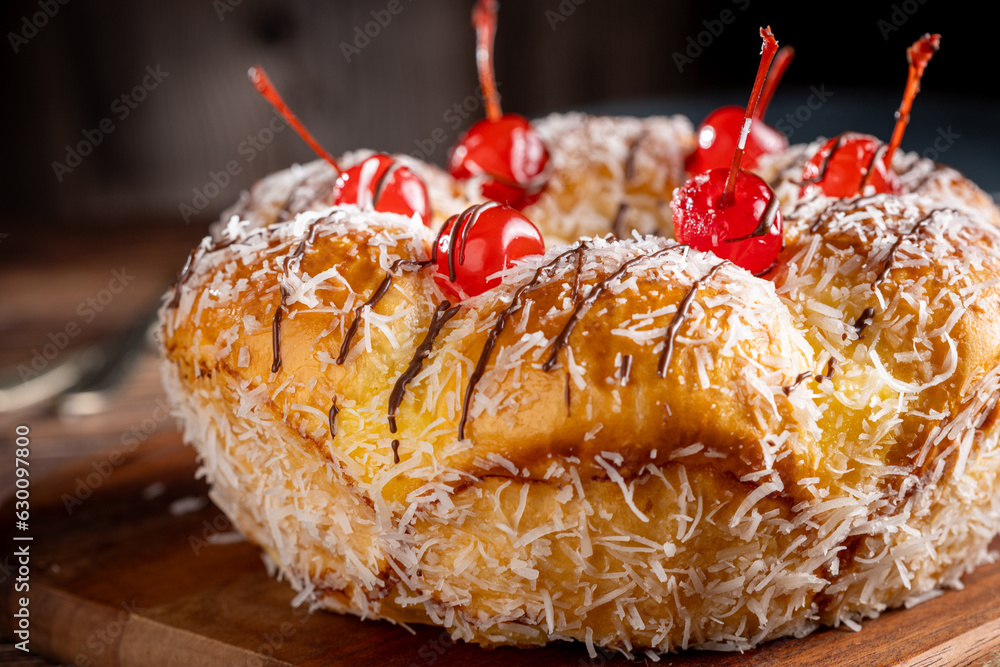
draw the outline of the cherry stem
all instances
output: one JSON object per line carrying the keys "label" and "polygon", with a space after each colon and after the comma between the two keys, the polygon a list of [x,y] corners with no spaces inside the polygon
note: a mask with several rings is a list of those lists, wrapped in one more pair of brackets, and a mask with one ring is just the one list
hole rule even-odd
{"label": "cherry stem", "polygon": [[744,151],[747,137],[749,133],[755,109],[759,101],[766,74],[777,49],[777,44],[769,26],[760,30],[760,34],[763,40],[761,59],[752,92],[745,113],[744,120],[737,147],[735,151],[725,189],[717,204],[721,208],[725,208],[735,203],[735,188],[740,165]]}
{"label": "cherry stem", "polygon": [[907,49],[908,75],[902,102],[896,113],[896,122],[889,146],[883,157],[883,162],[887,167],[891,167],[892,156],[901,143],[905,131],[908,124],[913,101],[920,89],[920,82],[927,64],[940,47],[940,35],[926,33]]}
{"label": "cherry stem", "polygon": [[757,109],[754,115],[754,119],[763,119],[765,116],[773,95],[777,88],[784,74],[795,54],[794,48],[790,46],[785,46],[780,48],[774,58],[774,62],[768,72]]}
{"label": "cherry stem", "polygon": [[265,98],[283,117],[312,149],[317,155],[332,165],[339,175],[342,171],[335,159],[329,154],[322,147],[301,123],[282,98],[261,66],[257,65],[250,68],[248,72],[248,78],[259,94]]}
{"label": "cherry stem", "polygon": [[486,109],[487,118],[492,121],[498,121],[502,116],[499,97],[496,87],[493,63],[493,53],[497,21],[498,4],[497,0],[478,0],[473,10],[472,21],[477,36],[476,57],[479,78]]}

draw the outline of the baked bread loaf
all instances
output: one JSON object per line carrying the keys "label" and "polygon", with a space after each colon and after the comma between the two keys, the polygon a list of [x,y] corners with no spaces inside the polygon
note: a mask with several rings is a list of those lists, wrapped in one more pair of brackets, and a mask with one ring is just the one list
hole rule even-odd
{"label": "baked bread loaf", "polygon": [[[696,145],[691,123],[684,116],[639,118],[591,116],[579,113],[549,115],[533,124],[552,152],[548,184],[539,201],[527,207],[524,214],[540,229],[549,245],[571,243],[584,236],[601,236],[610,232],[624,239],[633,232],[672,237],[670,198],[673,190],[685,181],[684,158]],[[339,174],[322,159],[273,174],[261,180],[222,216],[222,225],[215,227],[216,238],[221,238],[222,226],[234,215],[256,228],[328,206]],[[420,176],[427,187],[436,229],[448,218],[483,200],[478,191],[479,183],[475,179],[460,183],[436,166],[398,154],[394,158]],[[337,160],[345,170],[373,156],[372,150],[352,152]]]}
{"label": "baked bread loaf", "polygon": [[[919,194],[946,205],[966,211],[984,218],[996,226],[1000,226],[1000,211],[989,196],[956,169],[919,156],[915,153],[895,152],[892,161],[893,170],[899,177],[902,193],[907,194]],[[804,165],[827,141],[821,138],[811,143],[791,146],[787,151],[762,156],[757,171],[769,183],[781,200],[784,210],[794,210],[800,207],[808,207],[811,214],[818,215],[829,202],[828,198],[820,196],[818,192],[802,194],[802,176]]]}
{"label": "baked bread loaf", "polygon": [[[669,214],[658,201],[683,177],[684,121],[623,121],[617,133],[596,129],[617,121],[574,116],[543,121],[538,129],[552,144],[557,186],[525,212],[548,234],[549,251],[506,270],[501,286],[452,306],[427,265],[436,232],[405,216],[326,204],[335,175],[320,162],[263,180],[226,218],[226,226],[198,247],[161,311],[164,384],[189,442],[197,447],[214,501],[300,592],[297,601],[366,618],[442,625],[458,638],[486,645],[538,645],[565,639],[621,650],[746,649],[766,640],[859,620],[931,597],[988,558],[987,545],[1000,529],[1000,241],[994,204],[957,172],[922,166],[946,177],[909,182],[907,193],[846,199],[783,199],[786,245],[767,280],[670,239]],[[436,220],[461,211],[470,199],[443,171],[410,161],[428,185]],[[580,145],[605,140],[607,160],[584,167],[555,147]],[[619,196],[640,213],[629,226],[663,235],[613,237]],[[760,167],[782,190],[800,147]],[[636,158],[628,170],[629,143],[649,146],[656,159]]]}

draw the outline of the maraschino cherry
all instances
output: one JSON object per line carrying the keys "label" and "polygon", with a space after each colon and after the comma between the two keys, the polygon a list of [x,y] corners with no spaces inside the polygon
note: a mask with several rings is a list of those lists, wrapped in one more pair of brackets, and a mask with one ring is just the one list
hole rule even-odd
{"label": "maraschino cherry", "polygon": [[549,159],[549,154],[542,140],[525,117],[514,114],[502,114],[493,71],[493,48],[496,29],[498,4],[496,0],[478,0],[471,17],[477,34],[476,61],[487,117],[473,125],[451,150],[448,166],[451,175],[459,181],[482,176],[481,192],[484,197],[521,210],[541,197],[547,181],[546,169]]}
{"label": "maraschino cherry", "polygon": [[709,251],[740,266],[756,275],[762,275],[774,267],[783,242],[782,218],[776,195],[766,182],[750,172],[740,169],[747,139],[752,127],[755,109],[760,98],[765,75],[777,49],[777,44],[769,27],[761,30],[763,45],[760,64],[751,96],[745,112],[740,135],[729,168],[718,168],[693,176],[675,192],[672,203],[675,234],[678,241],[703,251]]}
{"label": "maraschino cherry", "polygon": [[890,193],[897,194],[900,190],[899,178],[881,157],[884,153],[885,145],[874,136],[855,132],[846,132],[827,141],[810,159],[803,168],[801,195],[819,189],[828,197],[850,197],[860,194]]}
{"label": "maraschino cherry", "polygon": [[940,46],[940,34],[925,34],[907,49],[908,77],[901,106],[896,113],[896,123],[888,148],[872,135],[848,132],[827,141],[803,167],[801,195],[819,189],[828,197],[850,197],[863,194],[889,193],[898,194],[901,188],[898,176],[891,167],[893,154],[900,144],[908,122],[913,101],[919,90],[920,80],[928,63]]}
{"label": "maraschino cherry", "polygon": [[364,208],[410,216],[417,214],[428,227],[431,223],[431,208],[426,188],[421,179],[408,168],[386,154],[377,154],[346,170],[342,170],[332,156],[326,152],[306,129],[280,96],[261,66],[253,66],[248,73],[249,79],[259,93],[278,111],[300,136],[319,156],[333,166],[338,175],[333,197],[333,204],[354,204]]}
{"label": "maraschino cherry", "polygon": [[443,291],[460,296],[476,296],[501,283],[501,277],[494,275],[526,256],[542,254],[544,250],[543,237],[535,225],[518,211],[508,206],[491,201],[471,207],[460,214],[448,219],[439,232],[432,251],[432,258],[437,268],[436,281]]}
{"label": "maraschino cherry", "polygon": [[[685,168],[689,174],[694,175],[717,168],[728,167],[742,130],[745,109],[734,105],[719,108],[708,115],[698,128],[698,147],[685,161]],[[746,140],[742,164],[745,169],[754,169],[761,155],[778,153],[788,149],[788,141],[782,133],[762,121],[775,90],[794,55],[794,48],[787,46],[781,48],[775,56],[773,66],[767,74],[760,100],[753,117],[753,123]]]}

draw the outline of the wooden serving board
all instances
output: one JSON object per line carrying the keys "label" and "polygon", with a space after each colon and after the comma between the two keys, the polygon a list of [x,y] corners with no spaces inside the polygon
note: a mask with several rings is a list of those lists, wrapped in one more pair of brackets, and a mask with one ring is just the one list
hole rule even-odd
{"label": "wooden serving board", "polygon": [[[257,549],[244,541],[231,541],[230,524],[207,499],[205,483],[193,479],[196,466],[192,450],[181,445],[176,432],[153,437],[123,462],[103,458],[32,484],[30,609],[32,650],[79,666],[246,665],[428,666],[433,665],[599,665],[626,660],[606,652],[590,660],[583,645],[566,643],[542,649],[485,649],[453,641],[440,628],[418,627],[415,635],[388,623],[292,608],[293,590],[268,576]],[[746,654],[690,653],[662,657],[660,663],[682,667],[708,665],[730,666],[843,665],[885,666],[982,665],[1000,649],[1000,562],[966,576],[966,586],[909,610],[893,611],[865,624],[860,632],[830,628],[801,639],[775,641]],[[3,587],[3,627],[10,634],[14,596],[11,576]],[[65,499],[89,480],[94,491],[68,514]],[[6,525],[14,510],[9,502],[0,511]],[[162,493],[150,499],[150,485],[159,482]],[[13,544],[6,534],[3,545]]]}

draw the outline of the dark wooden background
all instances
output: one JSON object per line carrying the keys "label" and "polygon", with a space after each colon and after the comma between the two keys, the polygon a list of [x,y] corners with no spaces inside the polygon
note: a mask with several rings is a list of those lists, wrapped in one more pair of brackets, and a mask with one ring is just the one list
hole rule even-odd
{"label": "dark wooden background", "polygon": [[[85,226],[99,219],[135,224],[185,222],[178,210],[234,159],[241,170],[197,218],[210,219],[253,180],[312,154],[290,131],[280,134],[250,161],[240,144],[267,125],[270,111],[245,81],[247,66],[261,61],[304,121],[333,153],[362,146],[423,154],[440,163],[461,130],[482,114],[478,107],[460,126],[446,113],[454,104],[478,104],[468,0],[398,0],[402,10],[348,61],[342,51],[390,0],[176,0],[16,0],[3,3],[0,20],[6,38],[0,48],[5,100],[1,107],[4,149],[0,167],[0,231],[54,218]],[[979,4],[935,0],[817,3],[736,0],[502,0],[497,47],[497,70],[506,109],[533,115],[573,108],[655,111],[688,110],[698,114],[719,101],[743,104],[756,68],[759,25],[771,24],[779,40],[799,48],[777,102],[793,112],[807,100],[810,85],[826,85],[837,103],[814,113],[819,122],[798,133],[797,141],[843,127],[843,104],[849,93],[864,102],[875,91],[885,99],[859,119],[887,138],[905,76],[904,48],[924,31],[943,32],[943,50],[929,68],[905,148],[930,147],[936,132],[977,109],[988,121],[966,118],[959,142],[945,159],[974,174],[989,191],[1000,190],[1000,179],[989,179],[998,163],[981,166],[1000,146],[993,110],[997,102],[995,36]],[[52,165],[106,117],[115,127],[77,168],[57,181]],[[143,79],[147,65],[170,73],[124,120],[110,106]],[[690,48],[689,39],[708,44],[679,69],[673,56]],[[431,146],[428,139],[440,127],[447,141]],[[32,32],[29,22],[43,23],[26,42],[16,38]]]}

